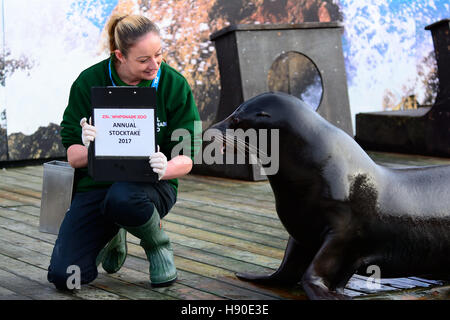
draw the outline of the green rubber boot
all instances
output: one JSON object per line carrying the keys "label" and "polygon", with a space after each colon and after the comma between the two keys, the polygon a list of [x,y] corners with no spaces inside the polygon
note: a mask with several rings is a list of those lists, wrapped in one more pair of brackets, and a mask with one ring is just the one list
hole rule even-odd
{"label": "green rubber boot", "polygon": [[108,273],[116,273],[121,268],[125,261],[127,255],[126,230],[121,227],[118,232],[114,238],[101,250],[97,257],[96,262],[97,266],[101,263],[104,270]]}
{"label": "green rubber boot", "polygon": [[140,239],[141,239],[140,244],[145,250],[150,265],[149,269],[151,285],[154,287],[162,287],[171,285],[177,278],[177,272],[174,261],[173,251],[170,242],[170,240],[162,228],[159,214],[156,209],[155,209],[150,219],[143,225],[136,227],[124,227],[129,232]]}

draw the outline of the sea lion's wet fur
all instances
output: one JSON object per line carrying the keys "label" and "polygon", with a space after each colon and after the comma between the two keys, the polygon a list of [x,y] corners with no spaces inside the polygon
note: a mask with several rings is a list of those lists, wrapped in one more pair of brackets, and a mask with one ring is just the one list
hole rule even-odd
{"label": "sea lion's wet fur", "polygon": [[281,93],[266,93],[244,102],[231,116],[212,127],[224,131],[228,129],[279,129],[279,172],[268,177],[275,196],[277,214],[290,236],[284,258],[278,270],[270,275],[237,274],[238,278],[269,284],[294,284],[301,280],[307,295],[313,299],[347,298],[341,292],[354,273],[370,276],[366,272],[369,265],[380,267],[381,277],[399,277],[428,274],[435,277],[450,276],[450,166],[434,166],[418,168],[396,169],[388,168],[375,164],[353,139],[341,130],[333,126],[295,97]]}

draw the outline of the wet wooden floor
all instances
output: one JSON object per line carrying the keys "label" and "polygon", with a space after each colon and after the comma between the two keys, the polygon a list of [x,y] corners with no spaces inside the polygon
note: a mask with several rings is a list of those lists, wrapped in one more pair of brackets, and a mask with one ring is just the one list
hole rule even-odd
{"label": "wet wooden floor", "polygon": [[[148,282],[148,264],[143,250],[139,245],[138,239],[128,234],[128,245],[129,253],[123,268],[116,274],[109,275],[99,266],[99,278],[74,293],[59,293],[46,279],[49,262],[56,235],[39,232],[39,222],[43,166],[28,166],[0,170],[0,299],[183,299],[194,300],[237,299],[241,300],[292,299],[307,299],[301,287],[287,288],[262,287],[238,280],[234,272],[253,272],[264,273],[274,271],[281,262],[288,236],[277,217],[274,206],[274,198],[268,182],[250,182],[190,175],[180,180],[178,202],[164,220],[164,226],[172,242],[179,279],[172,287],[152,289]],[[356,299],[450,299],[450,283],[436,279],[430,280],[415,277],[396,279],[383,279],[379,288],[371,290],[366,277],[354,276],[346,287],[346,293]],[[445,159],[382,153],[369,153],[375,161],[386,166],[414,166],[436,164],[450,164],[450,159]]]}

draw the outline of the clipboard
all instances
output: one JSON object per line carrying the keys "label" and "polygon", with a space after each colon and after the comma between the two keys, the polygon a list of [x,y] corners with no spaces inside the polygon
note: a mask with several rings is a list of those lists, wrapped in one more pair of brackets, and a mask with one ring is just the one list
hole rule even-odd
{"label": "clipboard", "polygon": [[97,137],[90,145],[88,149],[88,173],[95,181],[110,182],[122,181],[139,182],[158,182],[158,174],[154,172],[149,163],[149,156],[156,152],[156,89],[149,87],[125,87],[91,87],[92,123],[97,129]]}

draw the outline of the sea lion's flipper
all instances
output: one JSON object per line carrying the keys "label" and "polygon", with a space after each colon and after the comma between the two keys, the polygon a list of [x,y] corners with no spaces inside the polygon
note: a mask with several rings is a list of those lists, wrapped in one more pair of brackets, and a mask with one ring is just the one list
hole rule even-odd
{"label": "sea lion's flipper", "polygon": [[298,242],[291,237],[289,237],[283,260],[278,270],[271,274],[260,275],[245,273],[236,273],[236,275],[239,279],[263,284],[282,285],[293,285],[299,282],[311,261],[313,256],[303,247],[298,244]]}
{"label": "sea lion's flipper", "polygon": [[337,237],[332,235],[327,237],[323,244],[302,278],[302,285],[308,297],[313,300],[340,300],[349,299],[351,298],[343,294],[343,289],[345,285],[352,276],[355,269],[355,261],[357,261],[357,253],[352,249],[357,246],[351,244],[349,240]]}

